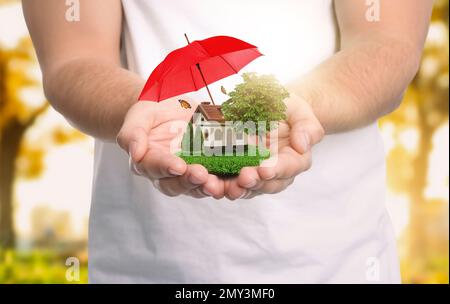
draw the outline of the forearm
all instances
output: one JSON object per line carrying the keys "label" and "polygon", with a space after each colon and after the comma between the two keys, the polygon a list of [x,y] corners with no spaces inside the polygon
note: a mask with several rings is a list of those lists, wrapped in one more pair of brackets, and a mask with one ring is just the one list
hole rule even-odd
{"label": "forearm", "polygon": [[374,122],[380,117],[389,113],[395,109],[401,100],[405,90],[416,73],[420,56],[420,50],[409,46],[404,43],[393,40],[389,43],[385,40],[381,41],[373,40],[359,43],[346,48],[336,54],[306,76],[291,83],[290,88],[292,92],[302,97],[309,102],[324,128],[326,133],[334,133],[359,128]]}
{"label": "forearm", "polygon": [[46,95],[53,107],[64,116],[73,125],[80,130],[92,136],[106,140],[114,140],[122,124],[126,113],[130,106],[135,103],[144,84],[143,80],[135,74],[122,68],[115,64],[107,61],[102,62],[97,59],[84,58],[71,60],[52,70],[44,72],[44,87]]}

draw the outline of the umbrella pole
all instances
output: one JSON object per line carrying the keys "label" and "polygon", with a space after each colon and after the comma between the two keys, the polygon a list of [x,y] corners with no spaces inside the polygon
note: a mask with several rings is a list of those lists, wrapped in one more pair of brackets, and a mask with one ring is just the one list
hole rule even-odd
{"label": "umbrella pole", "polygon": [[208,93],[213,105],[215,105],[215,102],[214,101],[211,93],[205,79],[200,67],[200,65],[198,62],[196,65],[201,75],[202,79],[204,83]]}
{"label": "umbrella pole", "polygon": [[[214,101],[211,93],[205,79],[200,67],[200,65],[198,62],[196,65],[201,75],[202,79],[204,83],[208,93],[213,105],[215,105],[215,103]],[[189,39],[186,33],[184,33],[184,35],[189,46],[190,42]]]}
{"label": "umbrella pole", "polygon": [[184,33],[184,35],[188,44],[190,44],[190,42],[186,33]]}

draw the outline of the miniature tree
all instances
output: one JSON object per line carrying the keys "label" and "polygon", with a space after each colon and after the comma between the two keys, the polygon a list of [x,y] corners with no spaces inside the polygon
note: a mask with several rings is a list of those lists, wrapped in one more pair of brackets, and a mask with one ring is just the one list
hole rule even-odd
{"label": "miniature tree", "polygon": [[[245,73],[242,75],[244,82],[237,85],[233,91],[229,93],[230,99],[222,104],[222,110],[225,120],[239,122],[235,125],[239,132],[243,130],[248,134],[256,135],[261,139],[263,135],[271,129],[271,122],[285,120],[286,118],[286,106],[283,100],[290,96],[288,92],[277,80],[273,75],[258,75],[255,73]],[[253,122],[250,124],[246,123]]]}
{"label": "miniature tree", "polygon": [[186,130],[183,136],[181,144],[181,149],[182,155],[189,155],[192,153],[193,149],[193,129],[192,122],[189,122],[186,128]]}
{"label": "miniature tree", "polygon": [[203,142],[204,140],[203,135],[201,129],[197,126],[195,130],[194,130],[192,122],[189,122],[187,126],[181,142],[181,151],[182,155],[188,156],[189,155],[198,155],[202,153]]}

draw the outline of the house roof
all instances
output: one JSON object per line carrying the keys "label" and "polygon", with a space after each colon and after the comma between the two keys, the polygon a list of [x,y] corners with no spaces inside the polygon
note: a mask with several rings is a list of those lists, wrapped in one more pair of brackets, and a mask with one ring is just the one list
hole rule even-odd
{"label": "house roof", "polygon": [[221,110],[221,106],[219,105],[213,105],[208,102],[203,102],[197,107],[196,112],[200,112],[205,118],[206,120],[211,121],[215,121],[220,123],[224,123],[225,119],[223,114]]}

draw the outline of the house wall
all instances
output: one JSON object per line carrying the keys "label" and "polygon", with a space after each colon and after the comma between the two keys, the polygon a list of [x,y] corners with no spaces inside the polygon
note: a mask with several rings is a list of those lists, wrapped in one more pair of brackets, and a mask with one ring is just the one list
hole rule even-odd
{"label": "house wall", "polygon": [[[243,132],[236,132],[231,123],[227,123],[225,124],[214,121],[210,121],[206,120],[204,116],[200,113],[195,113],[192,120],[194,131],[198,126],[202,130],[203,138],[203,146],[214,154],[218,154],[219,150],[221,154],[224,147],[232,152],[234,147],[244,147],[248,142],[247,135]],[[214,149],[216,147],[219,149]]]}

